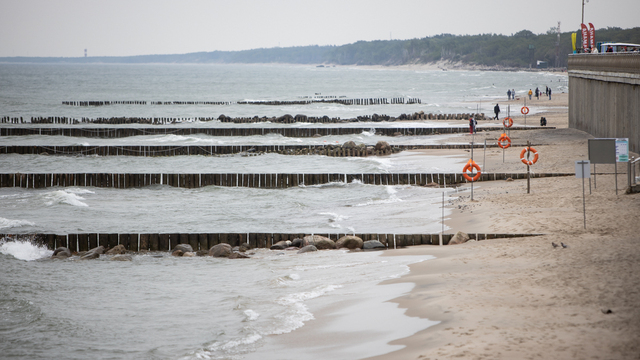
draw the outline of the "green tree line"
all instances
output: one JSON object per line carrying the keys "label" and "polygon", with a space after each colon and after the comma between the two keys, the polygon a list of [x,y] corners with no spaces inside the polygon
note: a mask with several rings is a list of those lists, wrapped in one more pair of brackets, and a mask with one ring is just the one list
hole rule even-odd
{"label": "green tree line", "polygon": [[[418,39],[365,41],[339,46],[310,46],[279,48],[266,48],[238,51],[220,51],[167,55],[148,55],[121,57],[77,57],[73,58],[51,57],[12,57],[0,58],[0,62],[73,63],[278,63],[356,65],[398,65],[431,63],[443,60],[465,64],[493,67],[528,68],[531,63],[534,67],[537,60],[546,61],[550,66],[567,67],[568,54],[572,53],[571,32],[560,33],[559,43],[556,30],[552,28],[544,34],[535,34],[527,30],[523,30],[511,35],[482,34],[478,35],[458,35],[444,34]],[[596,30],[596,42],[608,41],[640,44],[640,27],[629,29],[611,27]],[[577,46],[580,47],[580,35],[578,30]]]}

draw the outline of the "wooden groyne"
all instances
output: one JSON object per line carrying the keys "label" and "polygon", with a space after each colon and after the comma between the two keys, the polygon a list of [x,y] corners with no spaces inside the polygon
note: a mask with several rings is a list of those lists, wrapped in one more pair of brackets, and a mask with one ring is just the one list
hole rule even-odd
{"label": "wooden groyne", "polygon": [[[38,245],[43,245],[52,250],[61,247],[69,248],[72,252],[87,251],[98,246],[112,248],[118,245],[123,245],[127,250],[135,252],[143,251],[169,251],[179,244],[189,244],[194,251],[207,250],[220,243],[226,243],[234,247],[244,243],[249,244],[251,248],[269,248],[279,241],[301,238],[312,233],[123,233],[84,233],[80,234],[10,234],[0,235],[0,239],[16,240],[29,239]],[[440,234],[393,234],[371,233],[366,234],[322,233],[313,234],[327,237],[335,241],[346,235],[355,235],[365,241],[370,240],[378,240],[390,249],[402,247],[422,245],[439,245]],[[469,233],[470,239],[481,241],[500,238],[513,238],[539,236],[544,234],[484,233]],[[454,234],[442,234],[443,245],[447,245]]]}
{"label": "wooden groyne", "polygon": [[[154,127],[132,128],[73,128],[69,127],[53,128],[13,127],[9,128],[0,128],[0,136],[18,136],[41,135],[99,138],[121,138],[135,136],[170,135],[188,136],[193,135],[203,135],[223,137],[230,136],[261,136],[275,134],[287,137],[305,138],[327,136],[361,134],[365,132],[374,133],[380,136],[417,136],[460,133],[469,133],[468,127],[414,127],[410,128],[404,127],[339,127],[299,128],[170,128],[164,127],[160,128]],[[553,127],[522,127],[514,126],[511,130],[525,130],[556,129]],[[478,128],[479,131],[502,131],[502,127],[495,126]]]}
{"label": "wooden groyne", "polygon": [[87,107],[91,106],[126,105],[224,105],[271,105],[275,106],[304,105],[319,103],[329,103],[345,105],[360,105],[364,106],[373,105],[401,104],[406,105],[423,103],[420,98],[406,98],[402,97],[392,98],[352,98],[354,99],[323,97],[321,98],[305,98],[301,100],[253,100],[231,101],[155,101],[125,100],[99,101],[95,100],[73,101],[62,101],[62,105]]}
{"label": "wooden groyne", "polygon": [[85,117],[77,118],[62,116],[45,116],[31,117],[28,121],[15,117],[4,117],[0,118],[1,123],[59,124],[86,124],[84,123],[117,125],[126,124],[136,124],[163,125],[183,122],[208,121],[218,121],[228,123],[260,123],[265,122],[286,124],[299,122],[310,123],[339,123],[362,122],[391,122],[399,120],[468,120],[471,116],[478,120],[488,120],[483,113],[434,114],[421,112],[410,114],[401,114],[397,117],[382,114],[364,115],[353,118],[343,119],[339,117],[296,115],[287,114],[277,117],[256,116],[250,117],[230,117],[222,114],[217,117],[179,117],[175,118],[163,117],[105,117],[91,118]]}
{"label": "wooden groyne", "polygon": [[[208,186],[242,187],[255,188],[278,189],[302,186],[313,186],[334,183],[347,183],[358,182],[369,185],[403,185],[426,186],[454,186],[468,182],[460,173],[364,173],[360,174],[330,173],[303,174],[297,173],[200,173],[190,174],[150,173],[145,174],[125,173],[1,173],[0,178],[0,187],[42,188],[53,187],[72,187],[135,188],[156,185],[166,185],[174,187],[191,188],[198,188]],[[527,179],[527,173],[482,173],[478,181],[495,181],[508,179]],[[531,178],[539,178],[569,176],[576,175],[572,173],[532,173]]]}
{"label": "wooden groyne", "polygon": [[[471,144],[398,145],[392,145],[381,150],[377,150],[374,146],[367,146],[361,145],[350,148],[337,145],[245,145],[203,146],[173,146],[169,145],[163,146],[95,146],[73,145],[64,146],[16,145],[0,146],[0,154],[65,155],[129,156],[155,157],[200,155],[205,156],[231,155],[238,154],[245,156],[250,156],[268,153],[275,153],[285,155],[320,155],[334,157],[354,157],[381,156],[408,150],[433,149],[471,149]],[[497,143],[487,144],[488,148],[498,147]],[[484,144],[475,144],[472,148],[483,148]]]}

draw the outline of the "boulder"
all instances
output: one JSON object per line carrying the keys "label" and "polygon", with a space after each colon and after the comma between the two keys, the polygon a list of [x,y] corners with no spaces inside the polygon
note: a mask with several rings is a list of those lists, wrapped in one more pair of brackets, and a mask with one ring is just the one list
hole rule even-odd
{"label": "boulder", "polygon": [[178,249],[179,250],[174,250],[171,255],[174,256],[178,257],[182,257],[184,254],[184,252],[182,250]]}
{"label": "boulder", "polygon": [[114,256],[110,259],[113,261],[132,261],[132,256],[130,255],[125,255],[119,254]]}
{"label": "boulder", "polygon": [[71,252],[68,248],[64,247],[60,247],[56,249],[55,249],[53,254],[52,254],[51,258],[64,259],[72,256]]}
{"label": "boulder", "polygon": [[209,252],[209,256],[218,257],[227,257],[232,253],[232,249],[230,245],[226,243],[220,243],[210,248]]}
{"label": "boulder", "polygon": [[463,232],[459,231],[449,240],[448,245],[462,244],[463,243],[467,242],[469,239],[469,235]]}
{"label": "boulder", "polygon": [[336,243],[336,248],[340,249],[341,248],[346,248],[351,249],[362,248],[364,243],[362,239],[358,237],[349,235],[340,238]]}
{"label": "boulder", "polygon": [[380,151],[386,151],[391,149],[391,147],[388,142],[384,141],[378,141],[375,146],[375,150]]}
{"label": "boulder", "polygon": [[172,253],[178,250],[180,250],[184,253],[189,252],[193,252],[193,249],[191,245],[187,244],[177,244],[172,251]]}
{"label": "boulder", "polygon": [[126,252],[126,250],[124,246],[120,244],[119,244],[106,252],[107,255],[112,255],[125,254]]}
{"label": "boulder", "polygon": [[251,246],[250,245],[246,243],[242,243],[241,245],[240,243],[239,250],[237,251],[242,252],[246,252],[247,250],[251,250]]}
{"label": "boulder", "polygon": [[92,249],[85,253],[80,259],[83,260],[94,259],[99,258],[100,255],[104,253],[104,248],[103,246],[99,246],[97,247]]}
{"label": "boulder", "polygon": [[342,148],[347,149],[351,149],[356,148],[356,145],[354,141],[346,141],[342,146]]}
{"label": "boulder", "polygon": [[291,246],[291,241],[287,240],[283,240],[273,244],[270,248],[270,250],[282,250],[290,246]]}
{"label": "boulder", "polygon": [[385,250],[386,246],[377,240],[368,240],[363,243],[363,249],[366,250]]}
{"label": "boulder", "polygon": [[230,259],[241,259],[250,258],[250,257],[242,253],[237,252],[233,252],[227,257]]}
{"label": "boulder", "polygon": [[303,246],[304,240],[301,238],[296,238],[291,242],[291,246],[298,247],[298,248],[302,248],[304,245]]}
{"label": "boulder", "polygon": [[193,252],[186,252],[181,256],[184,257],[194,257],[197,255]]}
{"label": "boulder", "polygon": [[199,257],[203,256],[207,256],[208,254],[208,250],[200,250],[196,252],[196,256],[200,256]]}
{"label": "boulder", "polygon": [[335,249],[336,245],[334,241],[326,237],[318,235],[312,235],[303,237],[303,245],[314,245],[318,250],[331,249]]}
{"label": "boulder", "polygon": [[313,245],[308,245],[303,247],[296,253],[300,254],[302,253],[318,251],[318,249]]}

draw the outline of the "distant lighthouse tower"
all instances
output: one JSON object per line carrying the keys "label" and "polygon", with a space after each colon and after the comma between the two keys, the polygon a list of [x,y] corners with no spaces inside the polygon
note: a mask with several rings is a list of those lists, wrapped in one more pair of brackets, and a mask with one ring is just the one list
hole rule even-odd
{"label": "distant lighthouse tower", "polygon": [[84,56],[86,59],[87,55],[87,49],[84,49]]}

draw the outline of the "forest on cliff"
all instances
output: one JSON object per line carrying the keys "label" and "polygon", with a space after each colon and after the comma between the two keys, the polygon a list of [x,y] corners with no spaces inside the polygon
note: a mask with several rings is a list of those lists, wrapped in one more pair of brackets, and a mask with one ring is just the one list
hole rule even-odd
{"label": "forest on cliff", "polygon": [[[531,63],[534,68],[537,61],[546,61],[550,67],[567,67],[568,54],[572,53],[571,32],[561,33],[559,43],[556,29],[552,28],[544,34],[535,34],[527,30],[523,30],[511,35],[484,34],[478,35],[459,35],[443,34],[419,39],[364,41],[338,46],[310,46],[279,48],[268,48],[239,51],[220,51],[167,55],[146,55],[122,57],[79,57],[75,58],[49,57],[18,57],[0,58],[0,62],[63,63],[279,63],[302,64],[347,65],[381,65],[388,66],[414,64],[424,64],[442,61],[468,65],[496,68],[528,68]],[[611,27],[596,30],[596,42],[608,41],[640,44],[640,27],[629,29]],[[576,45],[580,47],[580,33]],[[556,50],[556,43],[560,44]]]}

